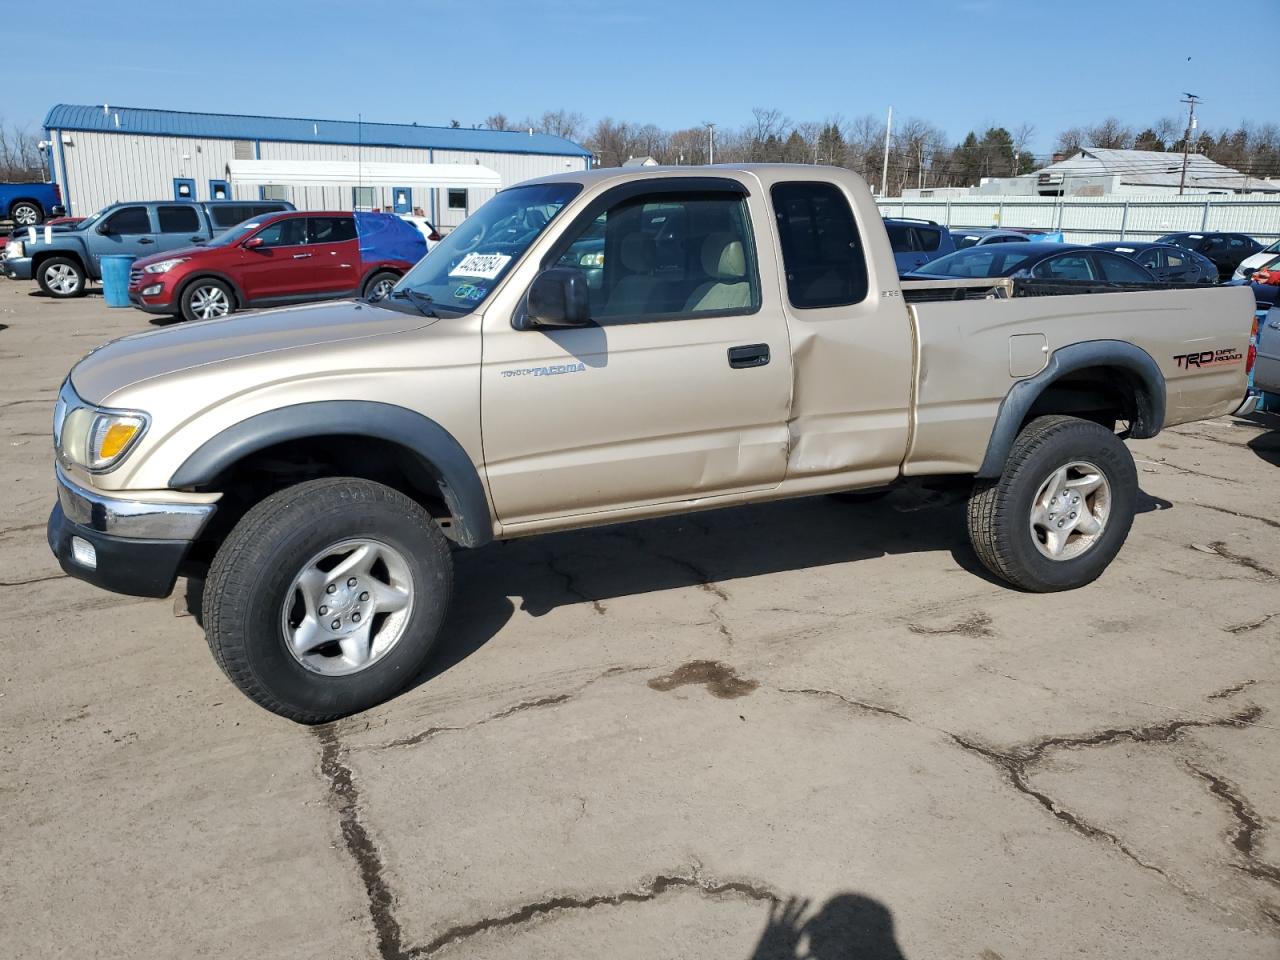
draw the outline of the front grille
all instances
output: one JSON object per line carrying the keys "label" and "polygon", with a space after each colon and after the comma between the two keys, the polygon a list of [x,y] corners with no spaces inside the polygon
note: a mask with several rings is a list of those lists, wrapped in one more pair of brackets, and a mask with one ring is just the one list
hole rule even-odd
{"label": "front grille", "polygon": [[140,269],[131,269],[129,277],[129,285],[132,287],[140,285],[143,275],[143,271]]}

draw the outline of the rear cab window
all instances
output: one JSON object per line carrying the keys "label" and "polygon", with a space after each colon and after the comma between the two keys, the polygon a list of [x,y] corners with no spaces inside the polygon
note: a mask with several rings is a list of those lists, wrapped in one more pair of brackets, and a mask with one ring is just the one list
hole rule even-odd
{"label": "rear cab window", "polygon": [[183,205],[161,206],[157,209],[160,233],[192,233],[197,232],[202,228],[195,208]]}
{"label": "rear cab window", "polygon": [[[782,251],[789,301],[795,308],[808,309],[851,305],[863,301],[868,294],[868,274],[864,250],[848,201],[834,184],[800,181],[773,185],[771,195]],[[895,225],[886,225],[891,232]]]}

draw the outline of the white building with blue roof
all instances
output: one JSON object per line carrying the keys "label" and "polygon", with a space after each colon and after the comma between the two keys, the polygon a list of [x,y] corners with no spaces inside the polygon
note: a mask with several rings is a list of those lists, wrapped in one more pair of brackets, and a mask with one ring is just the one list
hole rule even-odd
{"label": "white building with blue roof", "polygon": [[590,168],[591,152],[567,139],[539,133],[334,120],[200,113],[100,105],[57,104],[44,120],[50,172],[59,185],[70,216],[87,216],[112,203],[133,200],[283,199],[303,209],[422,211],[440,227],[448,230],[492,195],[496,188],[461,185],[429,188],[371,179],[351,186],[233,183],[228,171],[234,160],[313,161],[350,161],[385,174],[391,164],[475,164],[497,172],[501,188],[535,177]]}

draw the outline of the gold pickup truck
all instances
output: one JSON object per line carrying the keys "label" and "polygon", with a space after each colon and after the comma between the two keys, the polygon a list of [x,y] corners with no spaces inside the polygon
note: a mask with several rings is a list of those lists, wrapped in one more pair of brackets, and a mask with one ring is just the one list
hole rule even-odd
{"label": "gold pickup truck", "polygon": [[1165,426],[1246,410],[1246,368],[1253,304],[1248,288],[1115,289],[985,280],[899,282],[887,233],[864,181],[851,172],[815,166],[750,165],[638,170],[605,169],[535,180],[502,191],[438,245],[380,302],[350,301],[247,314],[127,337],[99,348],[71,370],[54,413],[58,499],[48,525],[49,543],[67,573],[118,593],[164,597],[181,574],[205,579],[202,622],[217,663],[243,692],[267,709],[301,722],[324,722],[394,696],[421,670],[440,634],[452,588],[451,551],[531,534],[781,498],[885,488],[908,477],[970,478],[969,526],[976,554],[992,572],[1020,589],[1052,592],[1094,581],[1119,552],[1134,515],[1137,480],[1123,437],[1152,437]]}

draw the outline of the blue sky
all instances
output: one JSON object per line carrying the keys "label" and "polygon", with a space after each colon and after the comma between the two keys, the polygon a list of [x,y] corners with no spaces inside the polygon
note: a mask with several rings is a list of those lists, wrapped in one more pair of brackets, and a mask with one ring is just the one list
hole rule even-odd
{"label": "blue sky", "polygon": [[1158,5],[1092,0],[973,0],[859,3],[830,0],[630,0],[255,0],[169,2],[66,0],[55,28],[48,4],[8,3],[3,20],[6,50],[47,50],[48,65],[10,67],[0,100],[0,119],[37,126],[55,101],[237,113],[447,124],[453,118],[469,126],[498,111],[514,119],[558,108],[675,128],[713,121],[730,128],[747,124],[754,106],[776,108],[796,120],[875,113],[926,118],[957,140],[969,129],[1034,123],[1033,150],[1047,153],[1058,130],[1113,115],[1136,125],[1179,114],[1184,90],[1203,96],[1202,127],[1216,128],[1276,118],[1249,112],[1274,65],[1243,22],[1215,28],[1211,5],[1168,0]]}

